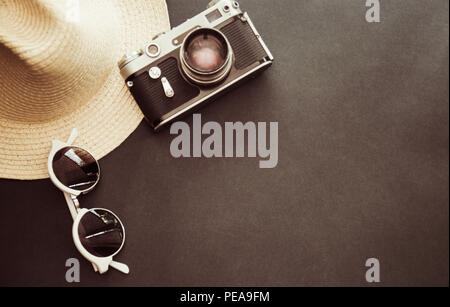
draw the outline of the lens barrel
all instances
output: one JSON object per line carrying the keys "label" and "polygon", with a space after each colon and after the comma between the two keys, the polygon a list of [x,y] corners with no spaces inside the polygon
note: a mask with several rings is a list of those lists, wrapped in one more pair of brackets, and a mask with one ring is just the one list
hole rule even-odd
{"label": "lens barrel", "polygon": [[223,33],[215,29],[209,28],[199,28],[188,34],[185,39],[180,50],[181,68],[187,78],[197,85],[206,86],[214,85],[224,80],[228,75],[232,68],[233,52],[231,46]]}

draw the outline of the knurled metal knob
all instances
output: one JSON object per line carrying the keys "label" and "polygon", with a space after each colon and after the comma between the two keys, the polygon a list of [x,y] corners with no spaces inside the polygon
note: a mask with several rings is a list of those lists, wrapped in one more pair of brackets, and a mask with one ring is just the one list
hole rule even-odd
{"label": "knurled metal knob", "polygon": [[121,69],[128,64],[139,57],[143,54],[143,51],[141,50],[138,50],[131,52],[124,55],[122,59],[118,62],[119,69]]}

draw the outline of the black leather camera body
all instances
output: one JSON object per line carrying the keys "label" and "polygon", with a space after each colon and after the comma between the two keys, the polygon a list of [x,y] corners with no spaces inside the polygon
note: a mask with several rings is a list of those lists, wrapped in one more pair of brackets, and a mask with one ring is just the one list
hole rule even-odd
{"label": "black leather camera body", "polygon": [[134,98],[140,107],[147,121],[157,130],[184,115],[190,114],[199,107],[215,98],[269,67],[273,61],[273,57],[254,26],[247,13],[242,12],[238,2],[229,0],[215,0],[210,3],[205,11],[194,17],[167,33],[160,34],[142,49],[127,54],[119,63],[121,74]]}

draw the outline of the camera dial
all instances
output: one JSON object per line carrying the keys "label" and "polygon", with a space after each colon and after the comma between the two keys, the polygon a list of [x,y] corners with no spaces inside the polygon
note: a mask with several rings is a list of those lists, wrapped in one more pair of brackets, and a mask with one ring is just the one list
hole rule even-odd
{"label": "camera dial", "polygon": [[146,48],[145,50],[147,55],[152,58],[160,56],[161,50],[158,44],[154,43],[150,43]]}
{"label": "camera dial", "polygon": [[118,66],[120,70],[121,69],[128,64],[139,57],[143,54],[142,50],[138,50],[128,53],[122,57],[122,59],[118,62]]}

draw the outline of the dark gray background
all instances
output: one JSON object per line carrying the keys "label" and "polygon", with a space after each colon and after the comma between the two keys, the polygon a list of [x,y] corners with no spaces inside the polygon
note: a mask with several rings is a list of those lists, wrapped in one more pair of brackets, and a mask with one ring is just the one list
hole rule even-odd
{"label": "dark gray background", "polygon": [[[101,160],[102,176],[98,189],[80,199],[83,207],[106,207],[118,213],[125,223],[127,234],[126,246],[116,259],[130,265],[131,275],[125,276],[112,269],[104,277],[94,273],[91,266],[76,251],[71,238],[71,219],[62,195],[49,180],[26,182],[0,180],[0,285],[65,285],[65,260],[71,256],[81,259],[81,285],[211,286],[326,285],[365,285],[365,260],[372,256],[380,259],[382,285],[449,285],[449,261],[449,149],[448,0],[382,0],[382,22],[378,25],[365,23],[365,0],[312,0],[304,1],[242,0],[242,6],[247,10],[276,58],[274,66],[264,74],[202,110],[203,121],[279,121],[279,163],[276,169],[258,169],[258,159],[173,159],[168,149],[173,138],[167,130],[155,135],[144,122],[117,150]],[[168,0],[173,26],[201,11],[207,4],[206,0]]]}

